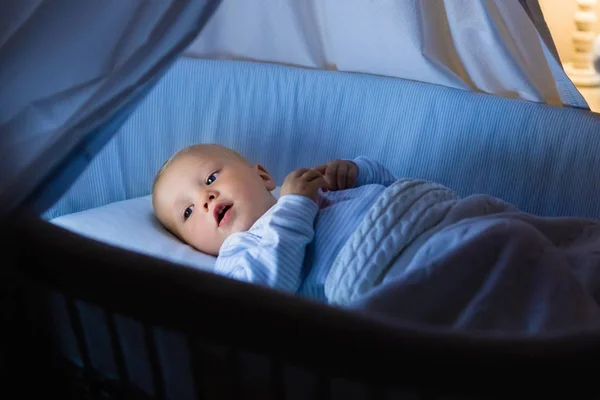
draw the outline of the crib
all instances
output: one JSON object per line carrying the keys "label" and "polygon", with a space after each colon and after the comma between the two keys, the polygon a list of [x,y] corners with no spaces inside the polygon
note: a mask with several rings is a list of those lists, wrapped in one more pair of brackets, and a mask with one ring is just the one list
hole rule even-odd
{"label": "crib", "polygon": [[[52,188],[37,192],[6,218],[2,231],[9,267],[4,269],[6,327],[3,331],[6,390],[17,390],[24,396],[54,393],[69,398],[210,399],[245,398],[268,399],[474,399],[567,393],[572,397],[597,391],[594,379],[580,379],[600,354],[600,335],[595,331],[567,331],[545,336],[469,333],[396,321],[325,305],[284,293],[227,279],[211,273],[211,261],[185,249],[169,252],[147,240],[140,231],[120,233],[119,219],[139,218],[152,226],[148,195],[154,174],[165,159],[179,149],[197,142],[215,142],[234,148],[251,160],[265,165],[280,185],[288,170],[305,165],[315,165],[331,159],[366,155],[383,161],[395,174],[437,181],[461,194],[484,193],[503,198],[525,211],[548,216],[568,215],[600,218],[600,205],[595,201],[600,183],[600,116],[588,110],[509,98],[407,79],[239,60],[212,60],[179,56],[132,102],[123,105],[99,131],[117,130],[113,136],[72,154],[71,167],[60,171]],[[105,220],[119,206],[120,216]],[[39,198],[51,204],[41,208]]]}

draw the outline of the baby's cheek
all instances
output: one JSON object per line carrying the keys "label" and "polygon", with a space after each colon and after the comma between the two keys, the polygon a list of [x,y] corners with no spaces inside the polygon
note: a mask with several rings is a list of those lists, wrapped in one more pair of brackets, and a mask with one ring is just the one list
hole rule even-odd
{"label": "baby's cheek", "polygon": [[193,225],[191,225],[189,231],[187,232],[188,236],[188,240],[194,247],[199,248],[206,247],[207,241],[208,236],[206,231],[197,221],[193,221]]}

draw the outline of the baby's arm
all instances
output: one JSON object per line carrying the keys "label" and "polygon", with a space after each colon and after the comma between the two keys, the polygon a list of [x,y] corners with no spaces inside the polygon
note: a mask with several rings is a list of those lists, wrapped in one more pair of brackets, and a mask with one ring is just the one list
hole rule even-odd
{"label": "baby's arm", "polygon": [[360,186],[370,184],[380,184],[386,186],[388,186],[395,182],[397,179],[389,170],[375,160],[362,156],[360,156],[351,161],[358,167],[358,174],[355,186]]}
{"label": "baby's arm", "polygon": [[314,234],[314,220],[318,211],[318,207],[314,201],[304,196],[293,194],[289,194],[281,197],[270,214],[264,216],[265,229],[255,232],[244,232],[232,235],[223,244],[215,268],[215,272],[243,281],[265,285],[277,289],[296,293],[301,283],[301,274],[306,246],[312,241]]}

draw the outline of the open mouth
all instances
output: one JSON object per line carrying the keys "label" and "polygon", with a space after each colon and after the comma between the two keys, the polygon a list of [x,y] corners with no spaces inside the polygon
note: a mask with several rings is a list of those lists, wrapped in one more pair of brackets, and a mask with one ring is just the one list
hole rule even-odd
{"label": "open mouth", "polygon": [[227,215],[228,211],[232,208],[232,204],[224,204],[216,207],[215,212],[215,218],[218,226],[220,226],[223,221]]}

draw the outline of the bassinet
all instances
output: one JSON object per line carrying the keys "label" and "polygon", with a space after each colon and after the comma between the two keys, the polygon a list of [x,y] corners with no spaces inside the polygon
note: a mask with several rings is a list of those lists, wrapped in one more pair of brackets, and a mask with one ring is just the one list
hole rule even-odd
{"label": "bassinet", "polygon": [[[394,322],[321,305],[289,295],[224,279],[203,270],[183,267],[169,261],[95,241],[44,221],[52,218],[146,195],[154,173],[164,158],[185,145],[202,141],[223,143],[266,165],[279,183],[291,168],[318,163],[334,157],[350,157],[363,154],[381,159],[397,174],[439,181],[461,194],[488,193],[505,199],[528,211],[544,215],[575,215],[600,218],[600,206],[594,201],[600,179],[600,117],[587,111],[511,99],[409,80],[237,61],[214,61],[179,58],[128,115],[127,111],[109,120],[121,128],[97,154],[74,153],[69,165],[87,165],[75,181],[54,185],[57,201],[40,219],[30,206],[11,213],[2,231],[10,268],[5,268],[7,328],[4,333],[6,377],[23,393],[60,393],[69,397],[166,398],[449,398],[488,398],[530,394],[544,395],[566,389],[570,395],[596,388],[593,378],[570,382],[567,374],[580,375],[600,353],[598,332],[568,332],[551,337],[517,337],[465,334]],[[338,139],[331,143],[320,140],[327,134]],[[48,190],[29,198],[48,198]]]}

